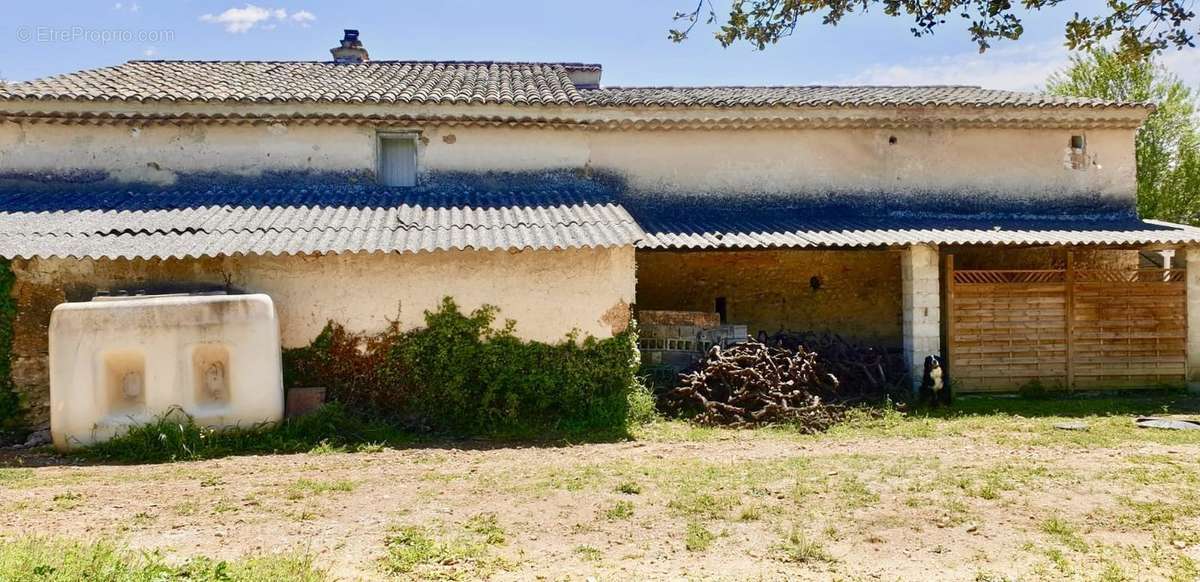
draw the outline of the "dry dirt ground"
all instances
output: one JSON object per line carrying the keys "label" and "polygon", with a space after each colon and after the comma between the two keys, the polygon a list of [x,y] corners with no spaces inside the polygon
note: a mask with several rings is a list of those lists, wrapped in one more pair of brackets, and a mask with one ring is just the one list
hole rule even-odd
{"label": "dry dirt ground", "polygon": [[625,580],[629,579],[970,580],[1195,580],[1200,559],[1200,431],[1154,431],[1132,428],[1129,416],[1083,417],[1091,429],[1082,433],[1053,428],[1065,418],[981,414],[950,418],[887,418],[841,427],[826,435],[804,436],[781,429],[736,431],[700,429],[672,421],[639,428],[631,441],[589,444],[497,447],[471,441],[348,452],[319,449],[309,454],[235,457],[209,461],[135,466],[78,465],[45,453],[0,458],[0,540],[37,534],[82,541],[115,540],[134,550],[157,549],[178,559],[198,555],[222,558],[290,552],[306,553],[333,579]]}

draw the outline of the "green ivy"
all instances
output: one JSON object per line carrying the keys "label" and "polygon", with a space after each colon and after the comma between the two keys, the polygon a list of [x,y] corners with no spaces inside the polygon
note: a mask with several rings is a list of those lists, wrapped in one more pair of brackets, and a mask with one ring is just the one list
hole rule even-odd
{"label": "green ivy", "polygon": [[12,295],[15,277],[9,260],[0,259],[0,427],[10,426],[16,423],[20,412],[18,399],[14,389],[11,373],[12,366],[13,326],[16,315],[16,303]]}
{"label": "green ivy", "polygon": [[426,327],[402,333],[395,326],[380,335],[357,336],[332,323],[310,346],[284,351],[285,382],[288,386],[325,385],[332,398],[356,411],[393,417],[428,430],[464,434],[563,432],[622,427],[634,416],[644,415],[636,373],[639,361],[634,329],[606,339],[571,335],[554,344],[520,339],[511,320],[501,327],[494,326],[499,310],[489,305],[464,315],[451,298],[445,298],[437,310],[425,312]]}

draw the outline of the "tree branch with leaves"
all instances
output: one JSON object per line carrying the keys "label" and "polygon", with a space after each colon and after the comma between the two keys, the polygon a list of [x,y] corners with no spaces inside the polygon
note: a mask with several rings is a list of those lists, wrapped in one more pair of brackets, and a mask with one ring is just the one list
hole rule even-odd
{"label": "tree branch with leaves", "polygon": [[[698,24],[719,25],[714,36],[725,47],[744,41],[762,50],[793,34],[803,18],[812,16],[825,25],[837,25],[847,17],[877,9],[889,16],[906,18],[911,21],[910,32],[919,38],[932,34],[954,19],[965,22],[967,31],[982,53],[997,40],[1018,40],[1024,32],[1022,18],[1030,13],[1059,5],[1065,0],[1023,0],[1017,4],[1009,0],[734,0],[722,22],[710,0],[699,0],[693,8],[675,13],[675,20],[682,25],[669,31],[669,38],[677,43],[688,39]],[[1118,53],[1124,57],[1143,58],[1171,47],[1179,49],[1194,47],[1195,36],[1200,31],[1192,8],[1196,0],[1107,0],[1105,13],[1087,16],[1076,13],[1065,25],[1065,43],[1071,49],[1093,49],[1116,36]]]}
{"label": "tree branch with leaves", "polygon": [[1139,129],[1135,141],[1137,180],[1137,208],[1141,217],[1196,224],[1200,215],[1200,121],[1197,117],[1196,96],[1179,78],[1151,60],[1129,60],[1110,50],[1101,48],[1073,56],[1070,65],[1049,77],[1045,90],[1051,94],[1125,101],[1148,101],[1156,103],[1156,108]]}

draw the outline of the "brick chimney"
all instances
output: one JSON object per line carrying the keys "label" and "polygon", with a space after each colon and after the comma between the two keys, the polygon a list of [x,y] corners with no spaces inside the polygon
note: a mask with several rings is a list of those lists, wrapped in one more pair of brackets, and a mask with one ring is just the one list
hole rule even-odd
{"label": "brick chimney", "polygon": [[359,39],[359,31],[352,29],[344,29],[344,37],[340,42],[340,46],[330,49],[332,55],[335,63],[341,63],[345,64],[354,63],[362,63],[369,60],[369,56],[367,51]]}

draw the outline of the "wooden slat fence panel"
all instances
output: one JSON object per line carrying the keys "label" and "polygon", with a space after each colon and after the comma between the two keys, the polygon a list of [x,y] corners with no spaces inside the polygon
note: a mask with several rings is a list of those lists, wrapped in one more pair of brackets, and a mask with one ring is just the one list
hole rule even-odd
{"label": "wooden slat fence panel", "polygon": [[956,387],[973,391],[1007,391],[1036,380],[1046,384],[1063,383],[1066,375],[1066,330],[1065,279],[1063,271],[959,271],[954,273],[952,309],[953,333],[950,339],[950,369]]}
{"label": "wooden slat fence panel", "polygon": [[1036,382],[1047,389],[1145,388],[1183,384],[1186,377],[1186,292],[1182,270],[1075,270],[1070,264],[1062,270],[954,270],[952,258],[947,259],[949,371],[957,389],[962,392],[1014,391]]}
{"label": "wooden slat fence panel", "polygon": [[1102,273],[1079,271],[1075,288],[1076,305],[1073,314],[1076,333],[1073,337],[1076,388],[1148,387],[1184,384],[1186,376],[1186,289],[1181,272],[1157,273],[1141,271],[1111,272]]}

